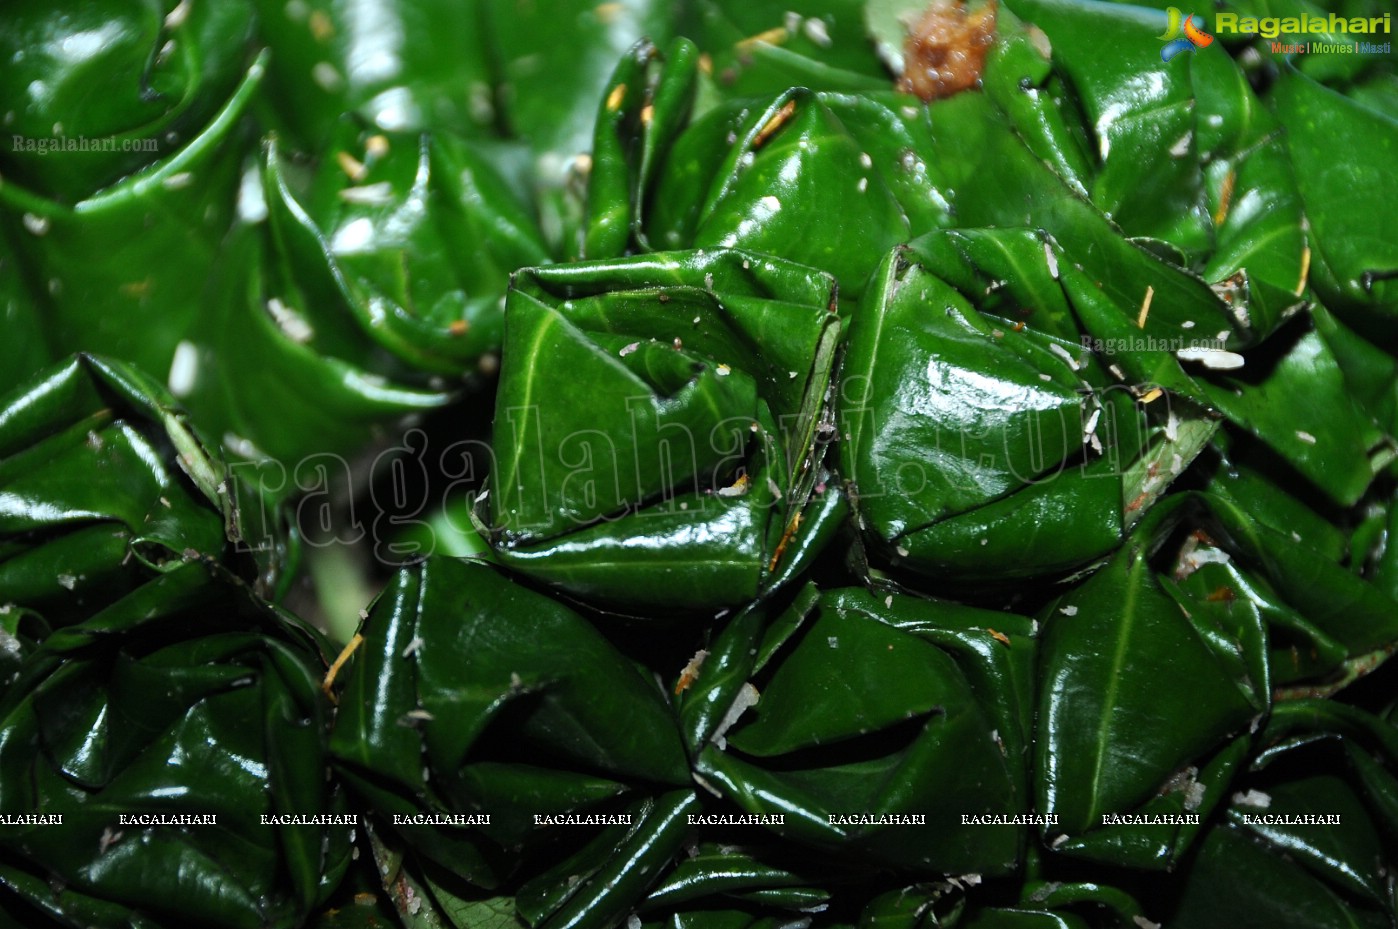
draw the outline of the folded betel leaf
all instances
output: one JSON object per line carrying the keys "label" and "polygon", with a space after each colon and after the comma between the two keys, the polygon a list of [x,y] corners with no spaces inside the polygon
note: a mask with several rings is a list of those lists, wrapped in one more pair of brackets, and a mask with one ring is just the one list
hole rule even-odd
{"label": "folded betel leaf", "polygon": [[[1395,250],[1393,220],[1386,212],[1370,208],[1392,193],[1394,181],[1390,174],[1377,169],[1398,145],[1398,123],[1393,113],[1371,108],[1289,70],[1282,74],[1271,97],[1277,117],[1288,126],[1287,147],[1312,233],[1312,276],[1316,290],[1329,308],[1378,341],[1392,347],[1392,325],[1398,298],[1398,254]],[[1337,151],[1353,152],[1354,158],[1335,159]]]}
{"label": "folded betel leaf", "polygon": [[1151,842],[1132,840],[1138,865],[1154,860],[1166,865],[1192,834],[1176,828],[1190,824],[1176,817],[1207,812],[1228,776],[1211,770],[1211,759],[1222,753],[1235,766],[1240,758],[1227,747],[1271,703],[1259,653],[1264,644],[1255,617],[1204,614],[1190,598],[1176,596],[1157,574],[1151,560],[1185,512],[1185,499],[1178,496],[1156,507],[1098,573],[1047,606],[1039,621],[1044,629],[1040,679],[1048,683],[1040,690],[1035,757],[1035,794],[1039,808],[1058,815],[1057,825],[1044,831],[1046,837],[1077,837],[1096,829],[1166,826],[1155,838],[1165,847],[1150,853]]}
{"label": "folded betel leaf", "polygon": [[916,120],[905,120],[889,109],[890,101],[817,94],[797,87],[771,98],[738,100],[717,107],[693,123],[671,149],[657,183],[650,214],[644,217],[648,241],[656,248],[731,247],[768,253],[826,270],[838,279],[842,297],[859,298],[870,274],[886,251],[916,233],[944,224],[945,206],[914,169],[918,151],[928,158]]}
{"label": "folded betel leaf", "polygon": [[542,188],[560,184],[571,160],[589,151],[596,112],[620,56],[643,39],[665,48],[672,39],[677,10],[672,4],[651,0],[613,6],[604,3],[580,7],[569,0],[546,0],[522,6],[509,0],[486,0],[479,8],[500,97],[504,102],[499,120],[533,152],[538,182]]}
{"label": "folded betel leaf", "polygon": [[698,75],[697,48],[688,39],[678,39],[662,54],[649,40],[640,41],[623,57],[609,83],[598,111],[587,177],[586,221],[581,243],[565,243],[570,254],[589,259],[618,257],[633,245],[647,251],[642,220],[648,210],[651,187],[671,145],[687,123],[694,103]]}
{"label": "folded betel leaf", "polygon": [[[755,650],[749,678],[695,759],[703,786],[751,815],[781,815],[768,829],[819,856],[835,856],[845,869],[892,868],[926,874],[1007,873],[1019,863],[1029,826],[1037,820],[1030,807],[1026,774],[1035,641],[1028,618],[895,594],[844,589],[798,600],[790,615],[772,622]],[[720,666],[711,674],[728,677]]]}
{"label": "folded betel leaf", "polygon": [[602,929],[617,925],[643,899],[646,891],[681,852],[689,830],[689,818],[699,807],[692,790],[674,790],[654,798],[631,802],[626,811],[628,822],[606,828],[590,844],[522,886],[516,899],[519,914],[531,925],[544,929]]}
{"label": "folded betel leaf", "polygon": [[715,89],[729,98],[770,96],[798,86],[814,90],[857,93],[891,88],[891,79],[866,32],[866,16],[878,15],[874,4],[836,0],[802,4],[798,10],[724,0],[701,0],[696,6],[695,38],[711,59],[709,70]]}
{"label": "folded betel leaf", "polygon": [[[711,841],[692,847],[692,851],[664,875],[636,911],[649,921],[665,918],[664,913],[681,918],[685,912],[699,910],[705,906],[739,908],[747,902],[749,911],[755,915],[760,909],[809,911],[830,899],[831,894],[815,885],[810,876],[797,873],[776,862],[782,857],[778,845],[754,840],[751,832],[743,832],[747,840],[740,846]],[[811,862],[808,870],[820,873],[826,870],[825,863]]]}
{"label": "folded betel leaf", "polygon": [[41,315],[42,332],[55,355],[92,350],[137,363],[163,377],[180,342],[199,320],[200,298],[232,218],[241,160],[252,144],[246,117],[267,63],[251,47],[252,16],[244,2],[23,5],[12,12],[2,40],[7,67],[0,90],[9,115],[0,149],[0,221],[21,258],[24,277]]}
{"label": "folded betel leaf", "polygon": [[[1202,521],[1198,553],[1188,555],[1187,569],[1213,561],[1239,564],[1237,579],[1220,579],[1209,595],[1226,600],[1237,595],[1256,604],[1266,622],[1277,629],[1270,643],[1271,678],[1303,695],[1312,687],[1322,694],[1341,689],[1388,658],[1398,638],[1398,603],[1384,587],[1373,582],[1373,569],[1362,551],[1351,553],[1341,536],[1342,551],[1326,550],[1325,539],[1334,533],[1313,530],[1321,520],[1316,514],[1295,515],[1305,508],[1271,494],[1272,507],[1283,506],[1270,512],[1257,488],[1229,487],[1229,495],[1204,494],[1207,518]],[[1295,517],[1284,529],[1271,525],[1282,512]]]}
{"label": "folded betel leaf", "polygon": [[1257,611],[1266,628],[1267,672],[1279,697],[1337,692],[1384,661],[1398,637],[1398,602],[1394,598],[1389,565],[1392,554],[1385,535],[1391,514],[1392,485],[1383,479],[1355,506],[1341,507],[1315,487],[1299,480],[1287,461],[1259,441],[1229,433],[1218,434],[1198,473],[1206,481],[1197,500],[1200,509],[1190,526],[1194,534],[1180,550],[1172,574],[1197,597],[1221,604],[1229,611]]}
{"label": "folded betel leaf", "polygon": [[520,271],[508,297],[500,387],[496,398],[494,464],[480,520],[499,561],[580,597],[622,608],[658,607],[683,613],[740,605],[787,576],[796,559],[815,555],[808,539],[823,538],[837,519],[840,495],[827,488],[821,460],[835,429],[829,419],[829,392],[839,329],[833,279],[821,272],[769,256],[721,249],[667,253]]}
{"label": "folded betel leaf", "polygon": [[[978,311],[964,295],[915,261],[917,251],[896,250],[885,259],[852,323],[840,390],[843,477],[849,481],[866,536],[897,564],[960,581],[1068,572],[1110,552],[1171,480],[1183,471],[1215,428],[1203,415],[1154,391],[1124,386],[1080,344]],[[928,253],[966,283],[974,281],[949,238]],[[1045,305],[1051,307],[1058,289],[1045,280]],[[1045,241],[1034,246],[1040,262],[1054,247]],[[986,298],[979,288],[967,288],[973,297]],[[1011,240],[993,248],[1024,245]]]}
{"label": "folded betel leaf", "polygon": [[[1078,929],[1082,927],[1139,927],[1143,929],[1158,925],[1147,916],[1147,908],[1154,909],[1153,899],[1145,907],[1133,894],[1145,895],[1128,872],[1117,871],[1112,883],[1093,879],[1075,880],[1071,874],[1067,880],[1049,880],[1047,874],[1031,873],[1020,888],[1020,899],[1013,908],[983,908],[969,924],[973,926],[994,927],[998,926],[1053,929]],[[1093,918],[1083,919],[1082,913],[1091,913]]]}
{"label": "folded betel leaf", "polygon": [[[1288,167],[1281,126],[1250,87],[1240,67],[1226,53],[1197,54],[1162,60],[1158,35],[1169,23],[1165,14],[1123,4],[1101,9],[1092,3],[1015,0],[1008,5],[1031,26],[1014,39],[1048,51],[1052,67],[1029,55],[1011,56],[1007,42],[991,54],[986,76],[987,92],[1009,115],[1032,149],[1126,234],[1222,289],[1239,320],[1243,341],[1264,337],[1298,306],[1307,264],[1300,198]],[[1079,137],[1095,150],[1097,168],[1086,174],[1076,157]],[[1113,56],[1101,55],[1104,42],[1113,46]],[[1050,93],[1061,102],[1050,106]]]}
{"label": "folded betel leaf", "polygon": [[[1189,148],[1195,114],[1187,63],[1162,61],[1158,36],[1166,22],[1163,14],[1123,4],[1102,8],[1087,2],[1052,3],[1039,0],[1007,0],[1006,6],[1045,35],[1055,69],[1063,75],[1080,110],[1099,164],[1088,188],[1091,200],[1131,235],[1167,239],[1187,252],[1198,252],[1208,245],[1208,216],[1196,208],[1203,182],[1197,158]],[[1112,55],[1101,54],[1103,47],[1111,47]]]}
{"label": "folded betel leaf", "polygon": [[6,99],[6,135],[0,143],[0,167],[7,179],[43,196],[71,205],[174,154],[206,130],[238,88],[252,59],[253,13],[246,2],[215,0],[207,3],[16,3],[7,8],[7,27],[0,42],[8,66],[0,80],[0,98]]}
{"label": "folded betel leaf", "polygon": [[505,290],[512,270],[546,261],[545,245],[531,215],[490,163],[450,133],[424,134],[383,132],[352,118],[340,122],[310,181],[302,184],[293,165],[273,144],[266,153],[265,185],[272,238],[302,298],[297,308],[312,334],[308,343],[332,345],[351,324],[410,369],[456,377],[473,368],[483,355],[499,349]]}
{"label": "folded betel leaf", "polygon": [[1242,430],[1258,437],[1300,474],[1336,502],[1347,507],[1357,503],[1398,451],[1398,441],[1376,420],[1346,376],[1337,353],[1306,317],[1290,322],[1263,345],[1247,353],[1247,363],[1236,370],[1201,375],[1196,381],[1202,398]]}
{"label": "folded betel leaf", "polygon": [[26,658],[0,700],[0,798],[4,909],[30,926],[297,927],[330,895],[349,862],[355,821],[343,802],[342,791],[325,779],[329,705],[320,688],[327,661],[319,635],[255,596],[245,584],[202,563],[186,562],[53,634]]}
{"label": "folded betel leaf", "polygon": [[[480,562],[431,559],[401,571],[367,613],[351,663],[338,676],[345,684],[331,744],[341,773],[411,848],[478,886],[491,887],[543,849],[566,847],[569,829],[542,828],[535,817],[618,816],[627,804],[690,783],[684,746],[663,694],[653,680],[576,613]],[[437,824],[430,814],[483,815],[483,821]]]}
{"label": "folded betel leaf", "polygon": [[[1206,494],[1179,494],[1154,511],[1140,531],[1101,573],[1053,604],[1045,613],[1047,672],[1058,684],[1044,699],[1041,776],[1066,810],[1116,790],[1138,770],[1139,800],[1104,800],[1080,821],[1084,832],[1063,836],[1054,849],[1066,855],[1151,868],[1174,867],[1197,839],[1256,748],[1238,726],[1251,713],[1248,731],[1255,731],[1262,714],[1294,715],[1315,696],[1333,695],[1383,664],[1398,639],[1395,603],[1365,579],[1365,565],[1348,566],[1345,535],[1237,457],[1225,461]],[[1124,588],[1103,595],[1116,571],[1137,572]],[[1230,707],[1234,714],[1211,724],[1201,710]],[[1181,743],[1169,761],[1158,753],[1184,737],[1197,740],[1187,747]],[[1168,682],[1187,678],[1188,697]],[[1134,569],[1117,564],[1135,553]],[[1201,697],[1205,687],[1218,692],[1214,698]]]}
{"label": "folded betel leaf", "polygon": [[1182,874],[1166,925],[1227,924],[1204,919],[1203,913],[1224,921],[1262,916],[1272,925],[1297,927],[1319,925],[1383,926],[1392,921],[1393,903],[1385,872],[1395,853],[1398,740],[1390,723],[1356,707],[1323,700],[1307,700],[1281,705],[1258,738],[1258,751],[1248,770],[1231,787],[1225,816],[1210,829],[1198,855]]}
{"label": "folded betel leaf", "polygon": [[341,0],[313,0],[287,4],[278,0],[257,0],[258,34],[273,54],[268,74],[270,118],[287,137],[289,146],[318,154],[330,143],[342,114],[356,114],[383,132],[441,130],[473,135],[492,133],[500,121],[482,10],[474,5],[380,1],[369,7]]}
{"label": "folded betel leaf", "polygon": [[1167,925],[1224,926],[1245,924],[1261,918],[1267,925],[1287,929],[1337,925],[1379,929],[1390,924],[1390,917],[1378,908],[1362,904],[1312,874],[1283,847],[1260,843],[1246,832],[1226,825],[1212,828],[1186,874],[1174,906],[1165,915]]}
{"label": "folded betel leaf", "polygon": [[256,490],[229,474],[222,461],[210,453],[163,389],[135,367],[91,356],[76,356],[32,378],[0,401],[0,588],[6,607],[24,611],[32,621],[23,625],[25,636],[42,639],[48,629],[69,624],[154,578],[188,563],[219,565],[252,584],[269,598],[284,587],[296,541],[268,520]]}
{"label": "folded betel leaf", "polygon": [[[388,351],[380,342],[390,342],[401,352],[444,364],[433,352],[434,340],[455,345],[448,322],[444,335],[409,311],[395,315],[385,296],[352,288],[365,286],[346,276],[316,227],[288,189],[275,139],[266,141],[262,170],[249,166],[237,195],[237,219],[223,245],[199,309],[199,325],[181,344],[170,367],[170,390],[193,411],[201,425],[220,440],[226,455],[257,475],[268,497],[282,500],[298,492],[297,468],[316,455],[345,455],[397,419],[445,405],[452,397],[452,385]],[[408,301],[406,278],[393,289]],[[358,317],[380,311],[375,321],[361,324]]]}

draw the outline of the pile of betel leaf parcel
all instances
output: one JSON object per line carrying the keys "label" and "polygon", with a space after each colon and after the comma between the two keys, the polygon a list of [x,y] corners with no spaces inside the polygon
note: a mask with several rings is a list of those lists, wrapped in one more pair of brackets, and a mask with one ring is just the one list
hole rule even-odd
{"label": "pile of betel leaf parcel", "polygon": [[[551,929],[1392,927],[1398,839],[1398,541],[1398,81],[1378,0],[1223,0],[1190,10],[1073,0],[810,0],[801,3],[523,0],[16,0],[0,13],[0,927]],[[1215,29],[1226,12],[1278,38]]]}

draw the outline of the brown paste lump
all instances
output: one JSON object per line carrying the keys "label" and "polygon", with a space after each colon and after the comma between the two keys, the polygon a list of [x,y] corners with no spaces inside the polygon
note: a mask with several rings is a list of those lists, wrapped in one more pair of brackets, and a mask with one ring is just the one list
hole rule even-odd
{"label": "brown paste lump", "polygon": [[992,0],[974,13],[969,13],[963,0],[933,0],[922,15],[911,27],[904,46],[904,69],[898,83],[899,90],[915,94],[925,101],[944,98],[976,86],[984,66],[985,57],[995,38],[997,2]]}

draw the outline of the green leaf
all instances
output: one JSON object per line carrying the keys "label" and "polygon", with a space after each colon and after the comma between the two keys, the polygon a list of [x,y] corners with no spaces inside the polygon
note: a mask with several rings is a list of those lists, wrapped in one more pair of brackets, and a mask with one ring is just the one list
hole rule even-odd
{"label": "green leaf", "polygon": [[[1046,682],[1040,696],[1036,758],[1038,807],[1059,814],[1061,828],[1071,836],[1098,824],[1103,814],[1129,812],[1155,794],[1176,770],[1200,758],[1250,719],[1255,711],[1230,674],[1156,580],[1148,560],[1151,544],[1142,530],[1084,585],[1060,599],[1041,621],[1045,624],[1040,678]],[[1179,687],[1181,679],[1190,682],[1187,691]]]}
{"label": "green leaf", "polygon": [[[24,3],[13,5],[0,52],[12,65],[0,81],[0,91],[14,115],[7,121],[6,144],[0,150],[5,176],[36,193],[72,204],[175,153],[203,130],[237,89],[247,64],[254,17],[245,3],[215,1],[176,17],[168,16],[169,3],[138,6]],[[103,86],[106,92],[93,94],[93,86]]]}
{"label": "green leaf", "polygon": [[1166,918],[1169,925],[1196,925],[1219,926],[1262,920],[1271,926],[1300,929],[1323,925],[1353,929],[1385,926],[1386,918],[1376,912],[1356,907],[1290,860],[1278,849],[1270,849],[1249,839],[1241,830],[1221,825],[1211,830],[1188,874],[1178,903]]}
{"label": "green leaf", "polygon": [[0,579],[11,603],[42,613],[53,626],[93,612],[155,576],[195,561],[223,565],[269,594],[293,554],[278,522],[239,505],[250,490],[204,447],[168,394],[138,369],[109,359],[79,356],[41,372],[0,400],[0,482],[6,486],[0,508]]}
{"label": "green leaf", "polygon": [[501,386],[496,398],[496,462],[488,500],[490,540],[500,561],[578,595],[631,610],[678,600],[695,612],[738,604],[755,597],[761,585],[775,578],[815,489],[831,426],[824,419],[838,333],[830,277],[796,264],[744,252],[711,249],[521,271],[509,296]]}
{"label": "green leaf", "polygon": [[[786,817],[771,829],[789,839],[827,849],[853,861],[865,856],[894,867],[943,870],[949,873],[1000,872],[1013,866],[1022,840],[1022,828],[968,824],[963,815],[1024,812],[1023,739],[1028,666],[1033,656],[1024,619],[1006,614],[992,614],[895,595],[883,599],[864,591],[829,591],[753,682],[762,696],[729,732],[714,735],[695,763],[704,783],[748,812]],[[926,817],[919,827],[877,821],[879,815]],[[990,621],[1026,639],[1017,652],[999,637],[1009,638]],[[798,601],[793,613],[802,615],[810,606]],[[957,758],[954,774],[946,759]],[[772,625],[790,628],[784,618]]]}
{"label": "green leaf", "polygon": [[[1123,529],[1196,455],[1209,428],[1150,439],[1148,410],[1127,387],[1110,386],[1082,347],[978,313],[962,294],[899,252],[889,253],[869,297],[852,322],[841,387],[842,465],[869,534],[896,564],[964,580],[1066,571],[1102,556],[1119,543]],[[957,260],[936,235],[926,242],[937,258]]]}
{"label": "green leaf", "polygon": [[[688,781],[684,749],[661,692],[579,615],[480,563],[437,558],[401,571],[371,610],[362,631],[364,645],[341,679],[346,681],[331,746],[338,759],[395,790],[411,808],[499,814],[498,841],[519,841],[519,826],[540,803],[587,805],[617,793],[620,787],[593,775],[599,771],[619,780],[684,784]],[[529,765],[486,765],[515,759],[520,747],[529,750]],[[506,746],[499,743],[502,730],[510,733]]]}
{"label": "green leaf", "polygon": [[[1315,285],[1330,308],[1353,315],[1357,324],[1382,332],[1385,320],[1391,321],[1395,300],[1393,276],[1398,264],[1393,242],[1398,241],[1393,218],[1370,207],[1393,191],[1394,177],[1378,168],[1398,150],[1398,121],[1361,105],[1292,71],[1282,73],[1272,96],[1279,120],[1286,126],[1288,150],[1311,229]],[[1356,158],[1335,159],[1335,151],[1356,152]]]}
{"label": "green leaf", "polygon": [[[242,157],[248,147],[239,127],[266,71],[266,56],[235,66],[242,82],[228,88],[206,123],[169,130],[180,146],[134,171],[134,165],[109,178],[111,186],[82,186],[70,196],[50,198],[44,188],[30,189],[8,180],[0,189],[0,221],[12,226],[10,238],[22,258],[33,299],[44,311],[40,322],[51,352],[59,357],[76,351],[98,352],[140,365],[160,377],[169,372],[179,344],[202,325],[198,294],[218,265],[221,241],[233,220]],[[209,29],[231,28],[228,16],[238,17],[239,4],[214,3],[196,17]],[[143,128],[111,142],[118,152],[158,143],[166,127],[159,127],[152,138]],[[88,94],[87,80],[68,74],[69,93]],[[33,126],[29,132],[44,143],[58,117],[49,116],[42,131]],[[85,147],[99,150],[109,132],[97,128]],[[40,166],[66,160],[59,152],[39,158]],[[212,67],[227,63],[214,54],[205,63]],[[202,39],[217,47],[228,39]]]}

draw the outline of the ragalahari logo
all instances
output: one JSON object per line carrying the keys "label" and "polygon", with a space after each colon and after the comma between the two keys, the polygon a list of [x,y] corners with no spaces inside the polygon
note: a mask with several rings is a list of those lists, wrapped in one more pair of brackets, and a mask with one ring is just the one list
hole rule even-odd
{"label": "ragalahari logo", "polygon": [[1183,15],[1177,7],[1169,7],[1166,12],[1169,18],[1166,32],[1157,37],[1167,43],[1161,50],[1162,61],[1168,62],[1179,53],[1205,47],[1212,43],[1213,37],[1194,24],[1194,14]]}

